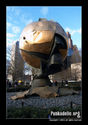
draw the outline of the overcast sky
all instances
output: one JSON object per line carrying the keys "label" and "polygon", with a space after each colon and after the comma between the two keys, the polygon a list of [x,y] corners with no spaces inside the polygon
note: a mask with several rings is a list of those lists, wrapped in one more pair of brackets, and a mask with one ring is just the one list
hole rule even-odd
{"label": "overcast sky", "polygon": [[49,20],[53,20],[57,22],[63,27],[65,31],[69,31],[71,34],[73,42],[74,45],[75,43],[80,50],[81,46],[81,32],[82,28],[81,21],[82,17],[81,11],[81,7],[79,6],[48,6],[30,6],[7,6],[6,9],[6,38],[7,46],[11,46],[12,44],[15,40],[19,40],[20,35],[25,26],[30,23],[34,21],[38,21],[39,18],[47,18]]}

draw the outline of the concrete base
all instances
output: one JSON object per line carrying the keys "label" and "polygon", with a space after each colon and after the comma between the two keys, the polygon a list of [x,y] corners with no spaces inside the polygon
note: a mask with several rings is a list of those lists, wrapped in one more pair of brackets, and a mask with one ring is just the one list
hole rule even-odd
{"label": "concrete base", "polygon": [[51,83],[49,79],[50,78],[43,79],[45,78],[40,78],[42,79],[34,79],[32,82],[32,89],[38,87],[42,87],[49,86]]}
{"label": "concrete base", "polygon": [[24,92],[19,93],[14,96],[11,97],[11,99],[16,100],[16,99],[20,99],[34,95],[37,95],[41,97],[42,98],[50,98],[59,96],[63,96],[75,94],[79,94],[79,92],[72,89],[73,88],[62,87],[64,88],[59,88],[59,94],[58,91],[58,86],[49,86],[51,83],[49,79],[48,78],[46,79],[34,79],[32,83],[32,87],[28,90]]}

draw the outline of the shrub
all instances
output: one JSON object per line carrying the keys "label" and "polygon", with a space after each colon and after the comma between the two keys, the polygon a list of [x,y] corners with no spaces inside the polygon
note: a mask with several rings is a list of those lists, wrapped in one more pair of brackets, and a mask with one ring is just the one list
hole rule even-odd
{"label": "shrub", "polygon": [[70,112],[77,111],[81,111],[81,107],[80,106],[74,109],[68,108],[52,107],[54,108],[45,109],[33,107],[27,107],[19,108],[11,107],[8,109],[7,110],[7,118],[48,118],[48,116],[51,112],[52,111],[72,111]]}

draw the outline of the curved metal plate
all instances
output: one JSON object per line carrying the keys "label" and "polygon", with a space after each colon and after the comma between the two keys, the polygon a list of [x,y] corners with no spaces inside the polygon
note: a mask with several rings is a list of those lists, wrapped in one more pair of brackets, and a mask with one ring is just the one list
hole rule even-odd
{"label": "curved metal plate", "polygon": [[34,22],[30,24],[29,24],[25,27],[23,31],[28,30],[30,30],[30,32],[37,31],[42,31],[47,30],[54,31],[55,33],[56,29],[56,23],[51,21],[40,21],[38,22]]}
{"label": "curved metal plate", "polygon": [[21,49],[20,50],[25,52],[30,55],[33,55],[41,59],[42,60],[47,61],[49,57],[49,55],[37,52],[33,52]]}

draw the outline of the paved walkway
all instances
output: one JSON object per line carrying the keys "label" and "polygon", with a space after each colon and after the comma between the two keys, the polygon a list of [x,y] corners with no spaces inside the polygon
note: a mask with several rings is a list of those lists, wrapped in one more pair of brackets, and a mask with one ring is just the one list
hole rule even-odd
{"label": "paved walkway", "polygon": [[9,92],[7,93],[6,94],[6,107],[13,107],[11,106],[18,107],[22,107],[22,102],[24,102],[24,106],[31,106],[44,108],[55,107],[55,106],[58,107],[60,106],[63,107],[61,106],[65,107],[69,107],[70,105],[71,100],[72,102],[77,104],[73,104],[73,106],[77,106],[82,104],[82,94],[80,91],[80,95],[71,95],[59,97],[46,99],[45,98],[41,98],[37,96],[38,97],[31,97],[24,99],[12,100],[9,98],[17,93],[15,92]]}

